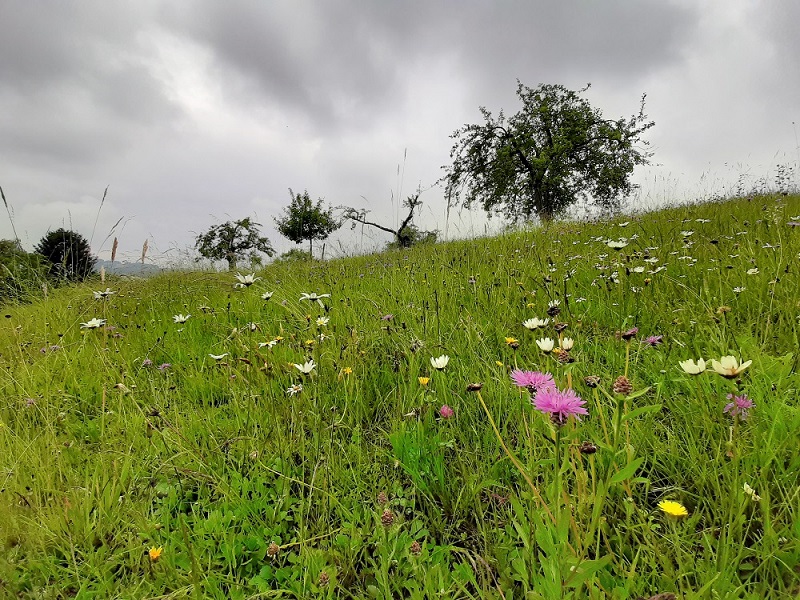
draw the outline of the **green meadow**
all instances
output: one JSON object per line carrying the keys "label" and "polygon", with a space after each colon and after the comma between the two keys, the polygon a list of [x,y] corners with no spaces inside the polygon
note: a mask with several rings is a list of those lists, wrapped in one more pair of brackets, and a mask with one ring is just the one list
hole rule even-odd
{"label": "green meadow", "polygon": [[[776,195],[685,207],[591,223],[556,223],[489,238],[443,243],[367,256],[269,265],[241,284],[233,273],[170,272],[148,279],[112,278],[56,288],[29,303],[2,306],[0,317],[0,596],[11,598],[495,598],[500,599],[795,598],[800,592],[800,378],[797,374],[800,316],[800,197]],[[517,386],[518,371],[552,374],[551,387]]]}

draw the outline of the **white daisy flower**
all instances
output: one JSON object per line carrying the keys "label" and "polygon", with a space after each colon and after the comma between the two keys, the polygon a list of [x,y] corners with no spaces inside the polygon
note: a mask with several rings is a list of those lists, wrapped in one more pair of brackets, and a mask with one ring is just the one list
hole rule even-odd
{"label": "white daisy flower", "polygon": [[188,319],[192,316],[189,314],[185,315],[181,314],[178,314],[173,316],[174,323],[184,323],[188,321]]}
{"label": "white daisy flower", "polygon": [[526,320],[522,322],[523,326],[530,330],[534,330],[540,327],[546,326],[549,322],[549,317],[541,320],[537,318],[532,318]]}
{"label": "white daisy flower", "polygon": [[448,364],[450,359],[448,355],[442,355],[437,358],[431,358],[430,361],[432,367],[438,370],[443,370]]}
{"label": "white daisy flower", "polygon": [[244,275],[237,273],[235,276],[238,281],[234,286],[238,288],[243,288],[248,287],[254,284],[254,283],[261,278],[255,276],[255,273]]}
{"label": "white daisy flower", "polygon": [[82,329],[94,329],[102,327],[106,323],[105,319],[93,318],[87,322],[80,324]]}
{"label": "white daisy flower", "polygon": [[321,298],[330,298],[330,294],[305,293],[301,293],[300,301],[306,300],[311,301],[315,301],[321,306],[319,307],[325,308]]}
{"label": "white daisy flower", "polygon": [[680,361],[679,364],[684,371],[688,374],[693,375],[697,375],[705,371],[706,365],[705,360],[701,358],[696,361],[696,364],[694,360],[690,359],[684,361]]}
{"label": "white daisy flower", "polygon": [[104,299],[116,293],[116,292],[111,290],[111,289],[107,287],[105,291],[93,291],[93,295],[94,299]]}
{"label": "white daisy flower", "polygon": [[618,240],[610,240],[610,239],[606,241],[606,245],[611,248],[616,250],[620,250],[624,248],[628,245],[628,241]]}
{"label": "white daisy flower", "polygon": [[310,374],[316,366],[313,359],[303,364],[294,364],[294,367],[304,374]]}

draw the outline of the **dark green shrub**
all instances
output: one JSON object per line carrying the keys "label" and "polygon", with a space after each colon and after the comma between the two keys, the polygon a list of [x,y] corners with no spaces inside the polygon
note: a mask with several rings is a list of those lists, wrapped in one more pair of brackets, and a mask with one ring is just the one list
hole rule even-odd
{"label": "dark green shrub", "polygon": [[59,280],[78,281],[85,279],[93,272],[97,259],[92,253],[89,243],[83,236],[76,232],[60,228],[46,234],[35,248],[36,253],[42,255],[50,265],[49,273],[51,277]]}

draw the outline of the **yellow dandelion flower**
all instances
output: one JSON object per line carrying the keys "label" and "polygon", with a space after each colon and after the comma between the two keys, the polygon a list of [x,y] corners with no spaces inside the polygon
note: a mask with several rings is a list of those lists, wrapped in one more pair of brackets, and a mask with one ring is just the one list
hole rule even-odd
{"label": "yellow dandelion flower", "polygon": [[658,507],[661,510],[668,516],[678,518],[684,517],[688,515],[687,509],[681,504],[678,502],[666,500],[659,502]]}
{"label": "yellow dandelion flower", "polygon": [[313,339],[307,339],[309,340],[305,340],[304,344],[307,346],[312,346],[315,344],[315,340]]}
{"label": "yellow dandelion flower", "polygon": [[149,558],[151,562],[155,563],[159,560],[163,552],[163,547],[159,546],[160,547],[151,547],[148,551]]}
{"label": "yellow dandelion flower", "polygon": [[519,343],[517,339],[512,337],[505,337],[505,343],[510,346],[514,345]]}
{"label": "yellow dandelion flower", "polygon": [[496,365],[499,367],[504,367],[504,363],[503,362],[498,360],[497,362],[496,360]]}
{"label": "yellow dandelion flower", "polygon": [[342,369],[342,373],[345,375],[349,375],[353,372],[352,368],[348,367],[346,367]]}
{"label": "yellow dandelion flower", "polygon": [[418,377],[418,381],[420,385],[424,387],[427,386],[430,381],[430,377]]}

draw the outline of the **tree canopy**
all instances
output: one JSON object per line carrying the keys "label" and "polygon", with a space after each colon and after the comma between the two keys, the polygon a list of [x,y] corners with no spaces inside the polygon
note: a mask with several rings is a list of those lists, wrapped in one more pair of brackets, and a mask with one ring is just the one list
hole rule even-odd
{"label": "tree canopy", "polygon": [[635,187],[629,179],[635,166],[646,164],[651,154],[646,149],[647,142],[641,139],[642,134],[655,124],[644,115],[645,95],[641,99],[639,112],[627,119],[608,120],[581,95],[589,86],[576,92],[559,85],[540,84],[535,90],[518,82],[517,95],[522,103],[522,110],[508,118],[501,111],[496,118],[484,107],[479,107],[485,123],[465,125],[451,134],[455,141],[450,154],[453,164],[445,167],[446,196],[450,205],[461,205],[468,208],[477,203],[489,213],[499,213],[514,221],[536,217],[544,221],[552,220],[579,199],[587,199],[605,208],[617,207],[620,197],[630,193]]}
{"label": "tree canopy", "polygon": [[229,221],[212,227],[197,236],[195,246],[201,256],[213,260],[227,260],[229,270],[235,270],[238,261],[247,258],[255,259],[260,251],[270,257],[275,253],[269,239],[260,235],[260,224],[253,221],[249,217],[236,221]]}
{"label": "tree canopy", "polygon": [[43,257],[50,263],[49,274],[56,279],[65,279],[71,281],[83,280],[92,273],[97,262],[97,258],[92,254],[89,242],[80,233],[60,228],[46,233],[35,248],[35,252]]}
{"label": "tree canopy", "polygon": [[282,216],[274,219],[279,233],[296,244],[309,240],[309,251],[313,257],[313,240],[325,240],[331,233],[340,227],[341,223],[333,217],[333,208],[324,209],[323,204],[323,199],[319,198],[316,203],[312,201],[307,190],[302,194],[295,194],[290,187],[289,192],[291,200],[290,205],[285,208]]}

